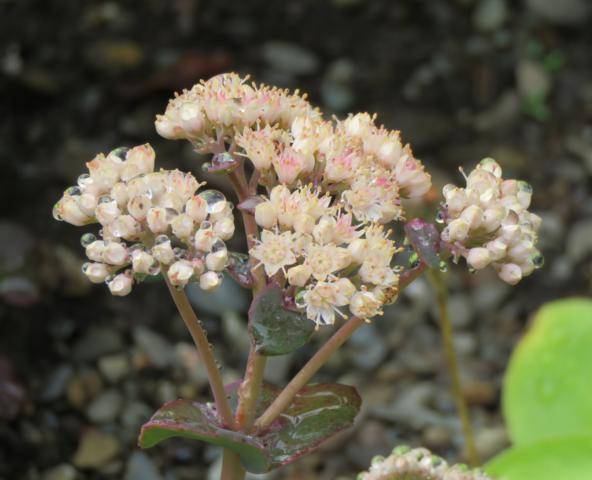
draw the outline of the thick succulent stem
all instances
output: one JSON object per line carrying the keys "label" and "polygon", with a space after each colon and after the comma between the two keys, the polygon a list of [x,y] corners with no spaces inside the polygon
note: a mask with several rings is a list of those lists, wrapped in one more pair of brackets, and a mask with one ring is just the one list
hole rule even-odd
{"label": "thick succulent stem", "polygon": [[240,462],[238,455],[232,451],[228,449],[223,449],[223,460],[221,473],[220,480],[242,480],[246,473]]}
{"label": "thick succulent stem", "polygon": [[200,359],[206,370],[209,382],[214,398],[216,407],[219,414],[225,425],[232,429],[235,429],[235,422],[220,373],[212,350],[205,333],[184,291],[177,289],[171,285],[165,273],[164,277],[170,293],[177,308],[184,322],[192,337],[198,352]]}
{"label": "thick succulent stem", "polygon": [[469,459],[469,461],[473,467],[478,466],[481,462],[476,448],[474,436],[469,414],[468,408],[462,393],[462,386],[459,372],[458,361],[453,341],[453,333],[448,311],[447,298],[447,289],[446,284],[440,272],[436,270],[430,270],[430,277],[436,290],[439,315],[439,323],[447,365],[452,384],[452,391],[459,416],[461,422]]}

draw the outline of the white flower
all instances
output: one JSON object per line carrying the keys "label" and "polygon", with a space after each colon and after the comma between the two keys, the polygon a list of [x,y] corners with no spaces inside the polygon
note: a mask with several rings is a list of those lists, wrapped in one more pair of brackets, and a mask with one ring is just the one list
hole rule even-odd
{"label": "white flower", "polygon": [[284,270],[285,267],[296,262],[296,257],[292,250],[293,242],[293,236],[292,232],[275,233],[269,230],[264,230],[261,234],[261,238],[254,247],[249,250],[250,255],[259,261],[258,265],[263,265],[265,271],[268,276],[272,276],[280,270]]}

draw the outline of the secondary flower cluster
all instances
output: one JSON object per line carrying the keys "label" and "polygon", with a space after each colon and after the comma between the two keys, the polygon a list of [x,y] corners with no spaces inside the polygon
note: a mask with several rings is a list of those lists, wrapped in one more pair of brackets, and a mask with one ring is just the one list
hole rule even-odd
{"label": "secondary flower cluster", "polygon": [[255,209],[255,219],[258,225],[263,228],[261,235],[249,252],[259,263],[269,277],[279,276],[297,290],[296,304],[305,310],[308,318],[318,324],[334,324],[336,314],[344,316],[340,308],[347,306],[352,314],[361,318],[368,319],[381,313],[381,307],[396,297],[398,282],[397,268],[391,267],[392,259],[397,250],[384,227],[377,224],[356,224],[353,216],[344,207],[343,203],[333,202],[329,194],[322,195],[310,185],[290,191],[285,185],[278,185],[271,190],[269,199],[258,204]]}
{"label": "secondary flower cluster", "polygon": [[288,129],[297,116],[312,118],[320,116],[319,112],[310,105],[305,95],[263,85],[247,84],[248,77],[242,78],[233,72],[219,75],[195,85],[189,90],[185,90],[171,99],[163,115],[158,115],[155,124],[158,133],[167,139],[186,139],[191,141],[201,153],[218,153],[215,148],[222,141],[231,142],[236,131],[257,125],[275,124]]}
{"label": "secondary flower cluster", "polygon": [[446,226],[441,235],[456,259],[460,256],[464,257],[471,268],[477,270],[493,265],[502,280],[513,285],[543,265],[543,257],[535,246],[537,239],[537,231],[541,222],[540,217],[528,211],[532,194],[532,187],[524,181],[502,179],[502,167],[494,160],[486,157],[466,178],[467,187],[463,188],[449,184],[444,187],[443,192],[445,203],[440,220],[445,222]]}
{"label": "secondary flower cluster", "polygon": [[403,446],[394,449],[391,455],[387,457],[377,456],[372,459],[372,464],[369,470],[358,475],[357,480],[402,480],[406,479],[423,480],[491,480],[489,476],[479,470],[470,470],[466,465],[455,465],[451,466],[442,458],[432,454],[429,450],[422,448],[410,449]]}
{"label": "secondary flower cluster", "polygon": [[80,240],[90,261],[84,264],[83,271],[93,283],[106,281],[112,294],[120,296],[129,294],[135,281],[139,281],[150,275],[158,275],[164,269],[172,286],[182,287],[191,281],[198,281],[203,290],[212,290],[219,286],[222,280],[221,271],[227,266],[228,254],[224,241],[232,237],[235,227],[231,205],[219,191],[207,190],[197,193],[200,185],[193,175],[176,170],[162,170],[154,172],[155,153],[148,144],[131,148],[119,148],[106,155],[100,154],[87,164],[90,173],[79,176],[78,186],[70,187],[54,207],[54,218],[79,226],[97,222],[102,226],[98,238],[92,233],[85,233]]}

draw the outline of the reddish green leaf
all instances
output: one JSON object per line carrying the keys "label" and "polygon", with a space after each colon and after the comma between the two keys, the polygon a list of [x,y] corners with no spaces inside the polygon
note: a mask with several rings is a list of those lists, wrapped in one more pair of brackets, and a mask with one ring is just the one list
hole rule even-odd
{"label": "reddish green leaf", "polygon": [[432,268],[440,268],[440,258],[438,254],[439,250],[440,236],[435,225],[416,218],[406,223],[404,228],[407,238],[421,259]]}
{"label": "reddish green leaf", "polygon": [[[180,399],[163,405],[143,427],[140,434],[139,443],[142,448],[149,448],[170,437],[185,437],[199,440],[230,449],[239,455],[244,466],[249,472],[262,473],[287,464],[314,450],[323,442],[336,433],[352,425],[362,402],[354,387],[336,384],[319,384],[306,387],[300,391],[290,406],[267,430],[250,435],[232,431],[223,427],[213,408],[207,405]],[[257,410],[258,415],[264,411],[279,393],[281,389],[264,384]]]}
{"label": "reddish green leaf", "polygon": [[249,311],[249,332],[257,350],[260,354],[268,356],[283,355],[295,350],[306,343],[314,331],[314,323],[306,318],[302,313],[287,309],[284,304],[284,298],[282,290],[277,285],[270,285],[254,298]]}

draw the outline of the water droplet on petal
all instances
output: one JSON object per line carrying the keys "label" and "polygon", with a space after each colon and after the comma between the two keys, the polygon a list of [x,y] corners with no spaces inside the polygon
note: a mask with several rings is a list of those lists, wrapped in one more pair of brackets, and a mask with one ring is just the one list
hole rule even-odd
{"label": "water droplet on petal", "polygon": [[77,196],[81,195],[82,191],[81,190],[78,186],[71,186],[64,192],[67,194],[71,196]]}
{"label": "water droplet on petal", "polygon": [[169,241],[169,237],[166,235],[158,235],[155,239],[155,244],[157,245],[165,243]]}
{"label": "water droplet on petal", "polygon": [[97,239],[95,235],[91,233],[85,233],[81,238],[81,246],[86,247],[92,243]]}
{"label": "water droplet on petal", "polygon": [[415,268],[420,265],[420,260],[419,255],[415,252],[411,254],[408,261],[410,268]]}
{"label": "water droplet on petal", "polygon": [[544,264],[544,257],[543,255],[539,253],[540,254],[535,255],[532,259],[534,265],[537,269],[542,267]]}
{"label": "water droplet on petal", "polygon": [[52,214],[54,219],[58,221],[63,221],[63,219],[59,213],[60,205],[60,204],[58,201],[54,206],[52,210]]}
{"label": "water droplet on petal", "polygon": [[202,230],[208,230],[212,228],[212,223],[208,221],[203,221],[200,225],[199,229],[200,228]]}
{"label": "water droplet on petal", "polygon": [[92,179],[88,173],[86,173],[80,175],[77,180],[79,187],[83,188],[93,183]]}
{"label": "water droplet on petal", "polygon": [[173,250],[174,255],[177,260],[182,259],[184,259],[186,256],[187,251],[186,250],[179,247],[175,247]]}
{"label": "water droplet on petal", "polygon": [[81,269],[84,274],[87,272],[90,266],[90,262],[86,262],[82,265]]}
{"label": "water droplet on petal", "polygon": [[127,147],[118,147],[110,152],[108,155],[110,157],[114,157],[120,160],[120,161],[124,161],[126,160],[126,156],[128,152],[130,149]]}
{"label": "water droplet on petal", "polygon": [[436,223],[443,224],[445,220],[445,216],[443,212],[442,211],[438,211],[435,219]]}
{"label": "water droplet on petal", "polygon": [[98,203],[100,204],[112,202],[114,200],[108,195],[103,195],[98,199]]}
{"label": "water droplet on petal", "polygon": [[212,190],[206,190],[198,194],[198,196],[205,200],[207,205],[206,209],[207,213],[211,213],[216,210],[215,205],[221,202],[225,202],[226,199],[223,193],[217,190],[210,189]]}
{"label": "water droplet on petal", "polygon": [[447,272],[448,270],[448,265],[446,261],[442,260],[440,262],[438,267],[441,272]]}
{"label": "water droplet on petal", "polygon": [[301,290],[296,294],[295,299],[295,303],[298,308],[303,308],[307,305],[306,304],[304,297],[306,290]]}
{"label": "water droplet on petal", "polygon": [[157,275],[160,273],[161,269],[160,265],[158,262],[154,262],[154,263],[149,269],[148,273],[153,276]]}
{"label": "water droplet on petal", "polygon": [[220,239],[218,239],[214,241],[212,245],[211,252],[216,252],[224,250],[227,250],[226,244]]}

